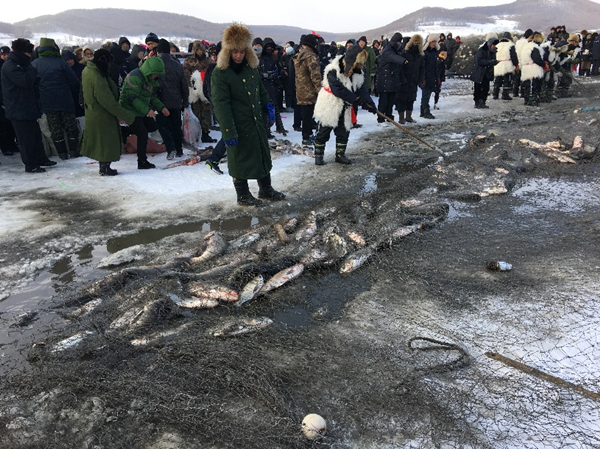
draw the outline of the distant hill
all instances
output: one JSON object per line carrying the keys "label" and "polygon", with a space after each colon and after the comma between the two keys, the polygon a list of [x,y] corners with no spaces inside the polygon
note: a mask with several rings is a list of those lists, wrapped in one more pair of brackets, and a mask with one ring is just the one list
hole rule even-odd
{"label": "distant hill", "polygon": [[[44,34],[60,33],[66,35],[85,37],[100,41],[107,39],[113,39],[122,36],[145,36],[150,32],[154,32],[160,37],[186,39],[190,41],[194,39],[205,39],[212,42],[217,42],[221,39],[223,31],[229,24],[219,24],[206,21],[192,16],[164,12],[107,8],[105,9],[74,9],[52,15],[46,15],[22,21],[14,24],[15,28],[21,30],[24,35],[30,36]],[[290,40],[299,41],[300,36],[311,32],[311,30],[281,25],[277,26],[248,25],[255,36],[264,37],[269,36],[279,43],[284,43]],[[335,34],[323,32],[323,38],[331,40]]]}
{"label": "distant hill", "polygon": [[389,36],[397,31],[410,33],[415,32],[443,32],[461,29],[476,30],[480,32],[493,31],[523,31],[529,28],[547,33],[552,26],[565,25],[567,30],[571,32],[579,31],[583,29],[594,30],[600,28],[600,4],[587,0],[539,0],[533,3],[529,0],[518,0],[511,3],[494,6],[461,8],[457,9],[435,8],[424,8],[403,17],[382,27],[363,32],[369,39],[376,38],[382,35]]}
{"label": "distant hill", "polygon": [[[327,41],[345,42],[349,38],[356,38],[365,34],[369,40],[383,36],[390,37],[396,30],[406,34],[417,32],[424,34],[452,31],[456,35],[484,34],[490,31],[524,31],[528,27],[545,33],[554,25],[565,25],[569,31],[592,30],[600,28],[600,5],[590,0],[539,0],[533,4],[530,0],[518,0],[504,5],[455,9],[426,7],[379,28],[349,33],[331,33],[324,31],[317,31]],[[80,43],[85,39],[88,43],[99,42],[124,36],[129,37],[133,43],[140,42],[151,31],[182,46],[194,39],[203,39],[218,43],[227,24],[214,23],[190,16],[164,12],[107,8],[103,9],[74,9],[52,15],[46,15],[11,24],[0,22],[0,35],[35,38],[46,35],[57,37],[60,45]],[[282,25],[248,25],[255,36],[269,37],[282,44],[290,40],[297,42],[302,34],[310,33],[312,30]]]}

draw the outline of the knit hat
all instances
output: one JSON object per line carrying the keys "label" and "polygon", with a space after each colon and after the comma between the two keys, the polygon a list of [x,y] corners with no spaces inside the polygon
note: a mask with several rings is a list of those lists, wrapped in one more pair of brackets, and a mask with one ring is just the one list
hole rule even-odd
{"label": "knit hat", "polygon": [[0,52],[1,54],[5,54],[10,53],[10,48],[7,46],[4,46],[0,47]]}
{"label": "knit hat", "polygon": [[255,37],[252,42],[252,46],[258,45],[262,46],[263,44],[263,40],[259,37]]}
{"label": "knit hat", "polygon": [[527,39],[533,34],[533,30],[531,29],[527,29],[524,34],[524,38]]}
{"label": "knit hat", "polygon": [[158,42],[156,49],[157,52],[163,54],[169,54],[170,52],[170,43],[165,39],[161,38]]}
{"label": "knit hat", "polygon": [[146,36],[145,41],[146,45],[149,42],[154,42],[158,44],[159,43],[159,39],[157,35],[155,33],[151,32]]}
{"label": "knit hat", "polygon": [[109,51],[102,48],[94,52],[94,56],[92,61],[96,66],[103,76],[107,76],[108,72],[108,68],[109,62],[113,59]]}
{"label": "knit hat", "polygon": [[355,39],[349,39],[347,40],[345,45],[352,44],[352,45],[356,45],[357,43]]}
{"label": "knit hat", "polygon": [[63,50],[62,55],[61,55],[63,60],[67,61],[67,60],[71,59],[75,61],[77,61],[77,59],[74,53],[68,50]]}
{"label": "knit hat", "polygon": [[368,42],[366,36],[362,35],[364,36],[361,36],[358,40],[358,42],[363,41],[366,45]]}
{"label": "knit hat", "polygon": [[11,46],[13,50],[13,51],[18,52],[25,53],[27,50],[27,46],[30,42],[28,39],[20,38],[13,41],[12,40]]}

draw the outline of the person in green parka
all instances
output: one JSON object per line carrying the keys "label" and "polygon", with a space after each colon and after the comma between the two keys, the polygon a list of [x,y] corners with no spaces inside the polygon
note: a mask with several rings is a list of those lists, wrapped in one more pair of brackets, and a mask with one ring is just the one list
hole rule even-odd
{"label": "person in green parka", "polygon": [[[275,123],[275,111],[269,95],[263,85],[258,69],[258,59],[251,46],[252,37],[248,28],[240,24],[232,24],[224,31],[221,51],[211,78],[211,95],[214,111],[220,125],[223,140],[227,148],[228,169],[236,190],[238,204],[246,206],[262,206],[263,202],[259,199],[280,200],[285,198],[284,194],[273,189],[270,174],[272,164],[267,136],[267,126]],[[247,179],[257,179],[259,187],[258,200],[250,193]]]}
{"label": "person in green parka", "polygon": [[81,144],[80,154],[99,161],[100,165],[100,176],[116,176],[118,171],[111,168],[110,163],[120,160],[122,136],[118,119],[122,120],[129,124],[133,123],[135,119],[135,114],[121,106],[118,101],[119,94],[117,86],[108,74],[108,67],[111,56],[107,50],[102,49],[95,51],[93,60],[89,61],[82,73],[82,85],[85,115],[85,127]]}
{"label": "person in green parka", "polygon": [[130,72],[124,80],[119,101],[124,108],[135,113],[135,121],[130,125],[130,129],[137,137],[137,147],[138,169],[152,169],[156,166],[148,161],[146,153],[148,133],[158,130],[158,126],[154,118],[158,114],[154,111],[160,111],[166,118],[170,115],[169,111],[157,97],[156,92],[160,85],[157,77],[165,75],[163,60],[156,57],[150,57],[144,61],[141,67]]}

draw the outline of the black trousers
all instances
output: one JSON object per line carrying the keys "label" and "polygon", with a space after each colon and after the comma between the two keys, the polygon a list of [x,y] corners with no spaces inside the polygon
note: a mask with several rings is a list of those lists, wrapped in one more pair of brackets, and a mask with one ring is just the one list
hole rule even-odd
{"label": "black trousers", "polygon": [[315,105],[311,104],[312,105],[302,105],[302,140],[308,140],[312,134],[312,128],[314,111]]}
{"label": "black trousers", "polygon": [[221,159],[225,156],[226,152],[226,146],[222,138],[217,143],[214,149],[211,154],[208,158],[208,160],[213,161],[217,163],[219,163]]}
{"label": "black trousers", "polygon": [[337,126],[334,128],[332,127],[319,125],[315,139],[315,144],[325,144],[329,140],[331,132],[333,131],[336,138],[336,144],[347,144],[349,137],[350,132],[345,128],[344,119],[347,105],[340,116]]}
{"label": "black trousers", "polygon": [[[396,102],[397,92],[380,92],[379,95],[378,110],[389,118],[393,119],[393,108]],[[377,120],[379,123],[383,123],[386,120],[378,116]]]}
{"label": "black trousers", "polygon": [[434,89],[426,85],[425,87],[420,90],[422,90],[421,105],[421,110],[427,109],[431,108],[429,106],[430,99],[433,92],[434,94]]}
{"label": "black trousers", "polygon": [[26,169],[29,170],[39,166],[47,160],[43,144],[41,131],[37,120],[10,120],[15,131],[19,144],[21,157]]}
{"label": "black trousers", "polygon": [[178,108],[168,108],[170,115],[167,117],[162,114],[158,114],[156,118],[156,122],[158,129],[165,144],[167,153],[174,151],[181,154],[183,150],[183,136],[181,110]]}
{"label": "black trousers", "polygon": [[148,133],[156,131],[158,128],[156,121],[150,117],[145,117],[137,116],[134,121],[129,127],[132,133],[137,136],[137,153],[138,161],[141,162],[147,160],[146,149],[147,149]]}
{"label": "black trousers", "polygon": [[475,102],[480,101],[486,102],[489,93],[490,88],[490,84],[489,80],[485,79],[482,83],[474,83],[474,100]]}
{"label": "black trousers", "polygon": [[16,135],[13,127],[10,121],[5,117],[4,113],[4,109],[0,108],[0,151],[9,151],[14,152],[18,151],[16,140]]}

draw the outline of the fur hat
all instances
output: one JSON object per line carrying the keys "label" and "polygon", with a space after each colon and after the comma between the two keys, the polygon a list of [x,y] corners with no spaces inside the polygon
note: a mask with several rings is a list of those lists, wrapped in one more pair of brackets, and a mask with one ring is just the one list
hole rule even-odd
{"label": "fur hat", "polygon": [[405,47],[406,50],[408,50],[414,46],[417,46],[420,54],[423,55],[423,38],[420,34],[415,34],[410,38]]}
{"label": "fur hat", "polygon": [[346,52],[343,58],[344,62],[344,74],[346,77],[350,77],[354,69],[358,66],[362,67],[367,60],[368,56],[368,52],[357,45],[352,45]]}
{"label": "fur hat", "polygon": [[541,33],[536,31],[536,32],[533,33],[533,41],[538,44],[539,44],[543,43],[544,39],[542,34]]}
{"label": "fur hat", "polygon": [[318,52],[318,41],[316,35],[312,34],[306,34],[308,35],[304,35],[302,41],[301,39],[301,44],[309,47],[315,51],[316,52]]}
{"label": "fur hat", "polygon": [[423,46],[423,50],[425,50],[429,47],[430,43],[434,42],[436,45],[436,50],[439,50],[438,38],[439,37],[433,34],[429,34],[431,35],[428,35],[427,40],[424,44]]}
{"label": "fur hat", "polygon": [[146,45],[148,42],[154,42],[158,44],[159,43],[159,39],[157,35],[155,33],[151,32],[146,36],[144,43],[145,41]]}
{"label": "fur hat", "polygon": [[11,46],[13,50],[13,51],[18,52],[24,53],[27,51],[27,47],[30,42],[28,39],[21,38],[15,39],[17,40],[12,41]]}
{"label": "fur hat", "polygon": [[158,43],[156,50],[158,53],[165,54],[170,54],[170,43],[165,39],[161,38]]}
{"label": "fur hat", "polygon": [[580,44],[580,40],[579,35],[575,34],[571,34],[567,40],[567,42],[568,42],[577,46]]}
{"label": "fur hat", "polygon": [[226,70],[229,66],[232,51],[237,50],[246,50],[245,58],[251,68],[258,68],[258,58],[252,48],[252,36],[250,31],[247,27],[240,23],[234,23],[226,28],[223,34],[222,42],[222,49],[217,59],[217,67],[222,70]]}
{"label": "fur hat", "polygon": [[204,53],[206,51],[206,47],[205,46],[201,40],[195,40],[191,45],[191,47],[190,52],[194,54],[195,55],[197,50],[201,50]]}

